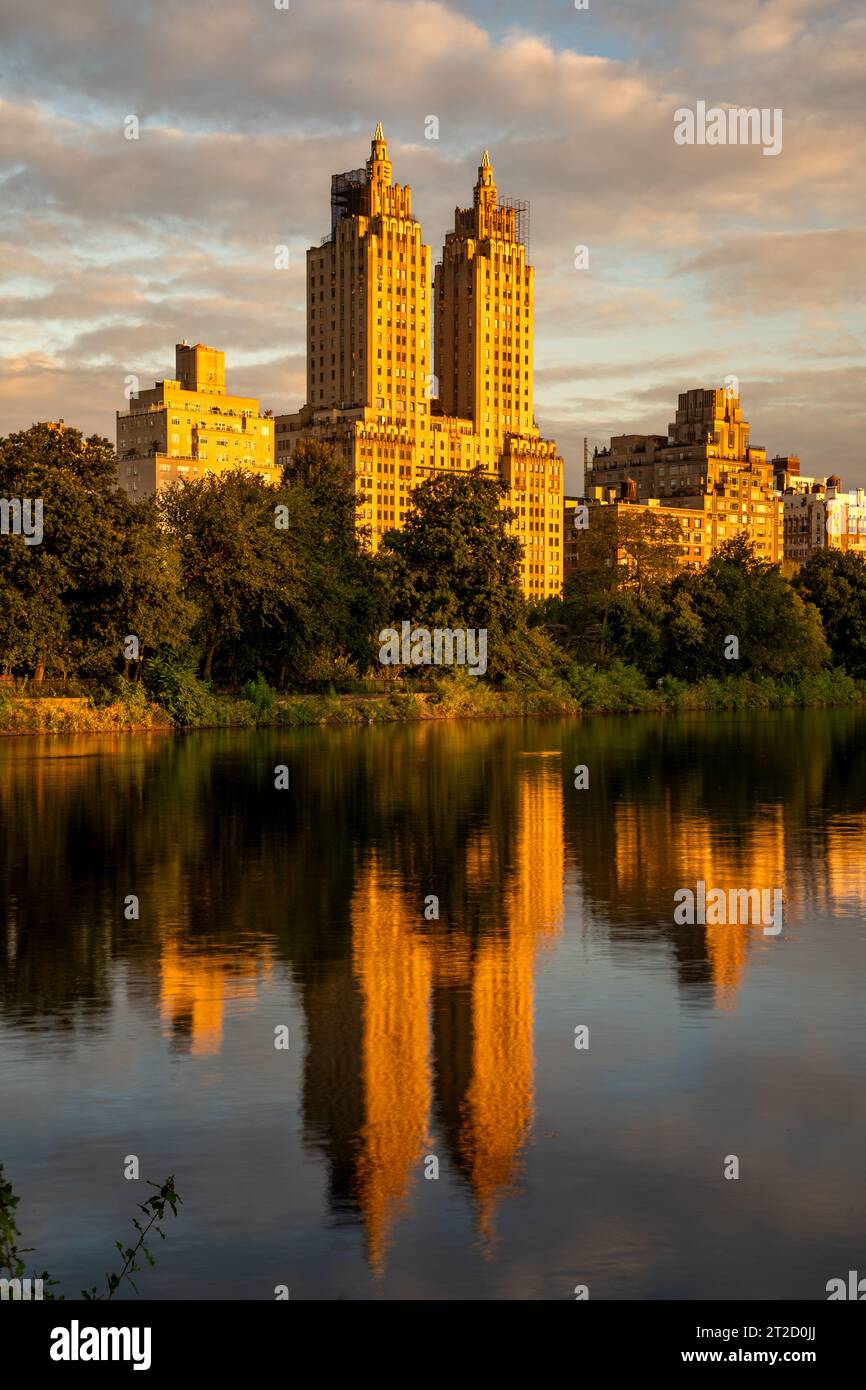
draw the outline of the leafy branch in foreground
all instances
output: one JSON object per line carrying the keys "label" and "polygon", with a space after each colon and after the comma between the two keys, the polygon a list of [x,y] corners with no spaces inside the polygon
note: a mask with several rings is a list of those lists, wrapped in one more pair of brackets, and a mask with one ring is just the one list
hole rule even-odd
{"label": "leafy branch in foreground", "polygon": [[[33,1251],[31,1247],[19,1248],[17,1242],[20,1235],[15,1218],[19,1199],[10,1183],[6,1180],[2,1163],[0,1163],[0,1272],[7,1269],[12,1280],[21,1280],[25,1275],[25,1262],[22,1256]],[[43,1298],[51,1300],[55,1297],[51,1292],[47,1292],[57,1281],[50,1279],[46,1270],[41,1276],[33,1276],[41,1279],[43,1286]]]}
{"label": "leafy branch in foreground", "polygon": [[[146,1243],[146,1238],[152,1230],[162,1239],[166,1237],[159,1224],[164,1218],[166,1206],[170,1206],[173,1215],[177,1217],[177,1204],[180,1199],[175,1190],[173,1176],[169,1176],[161,1186],[149,1181],[148,1185],[157,1189],[155,1194],[139,1205],[139,1209],[148,1219],[145,1225],[133,1217],[133,1224],[139,1235],[138,1240],[134,1246],[124,1246],[121,1241],[116,1241],[116,1248],[125,1262],[119,1274],[110,1273],[106,1275],[107,1290],[106,1301],[110,1300],[125,1278],[137,1293],[139,1292],[131,1274],[139,1272],[141,1267],[136,1261],[141,1253],[152,1268],[156,1262]],[[92,1301],[100,1299],[95,1286],[90,1291],[82,1290],[84,1300]]]}
{"label": "leafy branch in foreground", "polygon": [[[177,1205],[181,1200],[174,1186],[174,1178],[171,1174],[161,1185],[148,1180],[148,1185],[156,1189],[155,1194],[139,1205],[139,1209],[147,1219],[144,1223],[133,1217],[133,1224],[139,1236],[134,1245],[124,1245],[120,1240],[115,1243],[123,1262],[120,1272],[106,1274],[107,1293],[98,1295],[95,1285],[90,1291],[82,1290],[82,1297],[88,1301],[111,1300],[125,1279],[139,1293],[132,1275],[140,1271],[139,1257],[143,1256],[151,1268],[155,1265],[155,1260],[146,1242],[152,1231],[165,1240],[160,1224],[164,1219],[166,1208],[170,1207],[173,1215],[177,1217]],[[19,1248],[17,1242],[20,1235],[15,1218],[19,1198],[5,1177],[2,1163],[0,1163],[0,1271],[7,1270],[13,1280],[20,1280],[25,1274],[25,1262],[21,1256],[31,1252],[31,1248]],[[54,1299],[56,1295],[47,1291],[57,1283],[44,1271],[40,1277],[43,1285],[42,1299]]]}

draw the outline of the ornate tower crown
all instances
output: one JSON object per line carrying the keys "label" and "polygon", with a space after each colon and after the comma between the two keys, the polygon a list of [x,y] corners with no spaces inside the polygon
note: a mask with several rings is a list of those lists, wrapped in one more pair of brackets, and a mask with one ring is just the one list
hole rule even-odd
{"label": "ornate tower crown", "polygon": [[498,197],[489,150],[485,149],[483,153],[481,164],[478,169],[478,177],[474,192],[474,204],[479,216],[478,231],[479,236],[485,235],[487,230],[486,213],[496,207]]}
{"label": "ornate tower crown", "polygon": [[367,165],[367,173],[369,182],[384,185],[390,185],[392,181],[392,168],[381,120],[376,126],[371,146],[371,153]]}

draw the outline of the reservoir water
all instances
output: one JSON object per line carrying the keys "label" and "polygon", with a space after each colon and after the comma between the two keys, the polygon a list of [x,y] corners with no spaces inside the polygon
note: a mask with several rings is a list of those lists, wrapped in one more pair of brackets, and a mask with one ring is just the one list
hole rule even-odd
{"label": "reservoir water", "polygon": [[[866,959],[866,715],[843,710],[671,718],[429,723],[406,727],[0,740],[0,1158],[19,1197],[18,1222],[34,1270],[49,1269],[68,1298],[100,1281],[147,1190],[123,1176],[130,1155],[152,1180],[173,1173],[183,1204],[138,1283],[145,1298],[272,1299],[279,1284],[294,1298],[571,1299],[582,1284],[593,1299],[826,1298],[826,1281],[866,1267],[866,1108],[863,1078]],[[783,891],[784,925],[675,923],[674,894],[696,886]],[[288,789],[275,788],[276,767],[288,768]]]}

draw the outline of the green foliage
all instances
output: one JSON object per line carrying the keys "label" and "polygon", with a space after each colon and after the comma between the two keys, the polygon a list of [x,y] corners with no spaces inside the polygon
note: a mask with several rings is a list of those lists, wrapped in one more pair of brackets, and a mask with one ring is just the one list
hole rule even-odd
{"label": "green foliage", "polygon": [[128,716],[131,723],[138,721],[143,723],[147,721],[150,711],[147,688],[140,683],[118,675],[112,678],[108,684],[99,688],[92,698],[93,705],[98,709],[114,707],[119,708]]}
{"label": "green foliage", "polygon": [[[84,1300],[110,1300],[125,1280],[138,1292],[132,1275],[140,1271],[139,1259],[143,1257],[151,1268],[156,1262],[146,1242],[151,1233],[165,1239],[161,1226],[167,1207],[177,1217],[177,1205],[181,1200],[174,1186],[174,1176],[170,1176],[161,1184],[147,1182],[157,1191],[138,1208],[148,1220],[143,1225],[136,1217],[132,1220],[139,1237],[133,1246],[117,1241],[116,1247],[123,1261],[120,1272],[106,1274],[106,1295],[98,1294],[95,1286],[80,1293]],[[53,1300],[58,1297],[50,1290],[58,1285],[45,1271],[39,1276],[25,1276],[24,1254],[32,1253],[31,1248],[18,1248],[19,1233],[16,1221],[16,1210],[20,1200],[5,1176],[3,1166],[0,1162],[0,1272],[7,1271],[10,1279],[37,1278],[43,1281],[43,1300]]]}
{"label": "green foliage", "polygon": [[[711,707],[802,699],[809,677],[816,702],[860,699],[859,687],[824,675],[829,662],[851,676],[866,677],[866,562],[856,552],[824,551],[813,557],[791,584],[740,537],[722,546],[701,571],[678,570],[679,524],[643,508],[597,508],[580,545],[580,565],[560,598],[527,604],[519,584],[521,553],[501,482],[482,472],[437,475],[415,489],[403,529],[388,532],[378,556],[370,556],[367,535],[359,530],[352,474],[336,449],[315,440],[302,441],[277,490],[243,469],[175,486],[156,501],[132,503],[116,485],[116,462],[108,441],[42,423],[0,439],[0,495],[43,500],[43,542],[29,548],[18,535],[0,537],[0,668],[37,692],[99,689],[90,700],[37,704],[0,689],[0,728],[43,731],[159,726],[167,717],[178,727],[365,721],[473,708],[486,713],[484,688],[493,684],[504,697],[501,709],[637,709],[689,703]],[[379,629],[406,621],[421,627],[487,630],[487,676],[424,667],[384,673],[377,657]],[[277,699],[284,690],[327,692],[324,701]],[[356,703],[336,695],[349,690],[393,697]],[[139,661],[124,661],[124,637],[139,640]],[[739,659],[725,658],[728,637],[739,639]],[[435,679],[433,705],[414,698]],[[240,695],[214,696],[210,678]]]}
{"label": "green foliage", "polygon": [[159,657],[146,664],[144,680],[147,691],[169,715],[175,724],[181,727],[207,727],[217,725],[220,721],[217,704],[209,685],[197,676],[194,664],[187,658]]}
{"label": "green foliage", "polygon": [[[727,677],[733,670],[740,674],[782,676],[805,670],[819,670],[830,659],[817,608],[805,602],[780,573],[778,566],[755,558],[753,549],[742,535],[721,546],[701,571],[681,574],[670,587],[669,599],[674,609],[674,619],[667,625],[664,661],[665,671],[693,682],[708,676]],[[739,656],[736,663],[725,656],[726,641],[731,634],[739,640]]]}
{"label": "green foliage", "polygon": [[844,667],[852,676],[866,677],[866,560],[859,552],[828,549],[814,554],[798,573],[793,582],[796,590],[804,600],[814,605],[820,614],[834,663]]}
{"label": "green foliage", "polygon": [[591,664],[617,657],[649,671],[658,665],[662,640],[663,605],[659,597],[675,577],[681,548],[679,522],[649,509],[602,507],[592,511],[589,529],[581,533],[578,568],[565,586],[561,601],[548,600],[547,618],[552,634],[580,662]]}
{"label": "green foliage", "polygon": [[520,543],[507,529],[514,514],[501,505],[506,492],[503,484],[478,470],[468,475],[445,474],[430,479],[415,489],[403,529],[386,532],[379,563],[388,590],[391,625],[398,627],[403,620],[429,628],[487,630],[488,677],[496,682],[506,676],[519,652],[524,634],[528,632],[527,606],[519,585]]}
{"label": "green foliage", "polygon": [[0,536],[0,669],[30,672],[38,684],[53,672],[107,675],[114,666],[126,635],[137,635],[144,649],[162,643],[183,644],[191,613],[178,588],[178,574],[169,538],[160,531],[152,505],[132,502],[116,485],[116,459],[108,441],[95,436],[85,440],[77,430],[44,424],[0,438],[0,496],[41,499],[43,508],[43,540],[29,547],[21,536]]}
{"label": "green foliage", "polygon": [[[587,561],[566,587],[559,610],[550,609],[551,631],[581,664],[607,664],[615,660],[638,668],[652,684],[669,676],[693,684],[711,676],[724,680],[730,676],[761,675],[775,677],[822,669],[829,657],[819,612],[782,577],[779,567],[757,559],[745,538],[738,537],[721,546],[701,571],[682,571],[671,580],[645,569],[639,582],[636,565],[615,567],[601,544],[596,569]],[[739,659],[726,658],[727,641],[732,635],[739,641]]]}
{"label": "green foliage", "polygon": [[866,703],[866,687],[843,672],[836,670],[823,670],[815,672],[804,672],[780,678],[772,678],[762,675],[729,676],[725,678],[709,677],[689,686],[685,686],[670,697],[680,709],[729,710],[777,709],[804,706],[840,706]]}
{"label": "green foliage", "polygon": [[274,686],[303,686],[321,665],[342,659],[356,670],[367,670],[372,658],[372,633],[382,602],[382,582],[355,526],[355,499],[351,474],[334,450],[315,441],[303,441],[278,490],[251,473],[240,470],[179,485],[163,494],[159,509],[180,553],[181,586],[196,614],[192,636],[203,654],[203,677],[213,673],[233,684],[260,673]]}
{"label": "green foliage", "polygon": [[32,1248],[17,1246],[20,1235],[16,1220],[19,1198],[5,1176],[3,1164],[0,1162],[0,1276],[6,1270],[10,1279],[17,1280],[29,1277],[43,1280],[43,1300],[54,1300],[57,1296],[50,1290],[58,1284],[44,1271],[39,1275],[26,1276],[26,1263],[23,1256],[32,1252]]}
{"label": "green foliage", "polygon": [[277,706],[277,693],[259,672],[255,680],[247,682],[240,692],[240,697],[253,705],[257,721],[262,722],[267,722],[272,719]]}
{"label": "green foliage", "polygon": [[218,650],[236,667],[238,651],[243,651],[252,632],[263,642],[268,636],[304,628],[301,599],[303,583],[299,553],[276,526],[276,507],[291,508],[286,492],[272,490],[263,479],[241,469],[169,487],[160,499],[160,513],[180,548],[182,587],[198,613],[192,635],[204,654],[202,675],[209,680]]}
{"label": "green foliage", "polygon": [[456,668],[435,678],[434,685],[436,702],[443,714],[449,716],[470,716],[493,715],[499,712],[497,696],[483,679],[470,675],[465,669]]}
{"label": "green foliage", "polygon": [[330,446],[310,438],[298,444],[284,479],[296,506],[296,537],[303,554],[310,619],[311,642],[306,664],[299,662],[299,672],[311,680],[310,667],[325,662],[344,663],[355,671],[366,672],[377,658],[373,635],[380,629],[388,603],[381,570],[369,553],[369,531],[358,529],[353,475],[337,452]]}
{"label": "green foliage", "polygon": [[574,665],[568,671],[568,685],[582,710],[588,713],[605,713],[628,712],[661,708],[664,703],[663,696],[648,689],[644,676],[639,670],[617,659],[613,661],[606,667],[590,667]]}
{"label": "green foliage", "polygon": [[[146,1242],[152,1232],[160,1238],[166,1239],[160,1224],[165,1218],[166,1208],[170,1209],[173,1216],[177,1217],[177,1204],[181,1200],[175,1189],[173,1176],[169,1176],[163,1184],[147,1183],[156,1189],[155,1194],[139,1205],[139,1209],[147,1219],[145,1225],[133,1217],[133,1225],[139,1236],[134,1245],[125,1245],[120,1241],[116,1241],[116,1248],[123,1262],[120,1272],[106,1274],[106,1289],[105,1300],[110,1301],[119,1287],[126,1281],[139,1293],[132,1275],[140,1271],[139,1259],[143,1257],[151,1268],[155,1265],[155,1259]],[[89,1290],[82,1290],[82,1299],[89,1301],[96,1301],[102,1298],[94,1286]]]}

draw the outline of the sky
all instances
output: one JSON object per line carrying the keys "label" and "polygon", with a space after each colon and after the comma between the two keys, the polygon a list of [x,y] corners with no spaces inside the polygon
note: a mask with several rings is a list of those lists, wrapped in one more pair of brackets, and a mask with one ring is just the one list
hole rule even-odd
{"label": "sky", "polygon": [[[566,459],[566,490],[579,491],[584,436],[592,448],[620,432],[666,433],[680,391],[737,377],[753,443],[800,456],[804,473],[840,473],[847,486],[866,486],[866,7],[858,0],[595,0],[582,10],[567,0],[307,0],[165,0],[0,0],[0,434],[51,418],[112,439],[128,374],[143,385],[174,374],[174,343],[185,338],[225,349],[229,388],[279,412],[298,409],[305,395],[305,251],[329,230],[330,174],[364,165],[377,119],[382,119],[397,182],[407,183],[435,262],[457,206],[470,205],[481,152],[489,147],[500,194],[530,200],[531,258],[536,267],[536,414],[544,437],[556,439]],[[756,145],[677,145],[675,111],[699,103],[782,110],[782,151],[769,157]],[[276,246],[289,247],[289,269],[276,269]],[[130,115],[139,121],[139,139],[126,139]],[[588,267],[575,266],[578,246],[588,247]]]}

